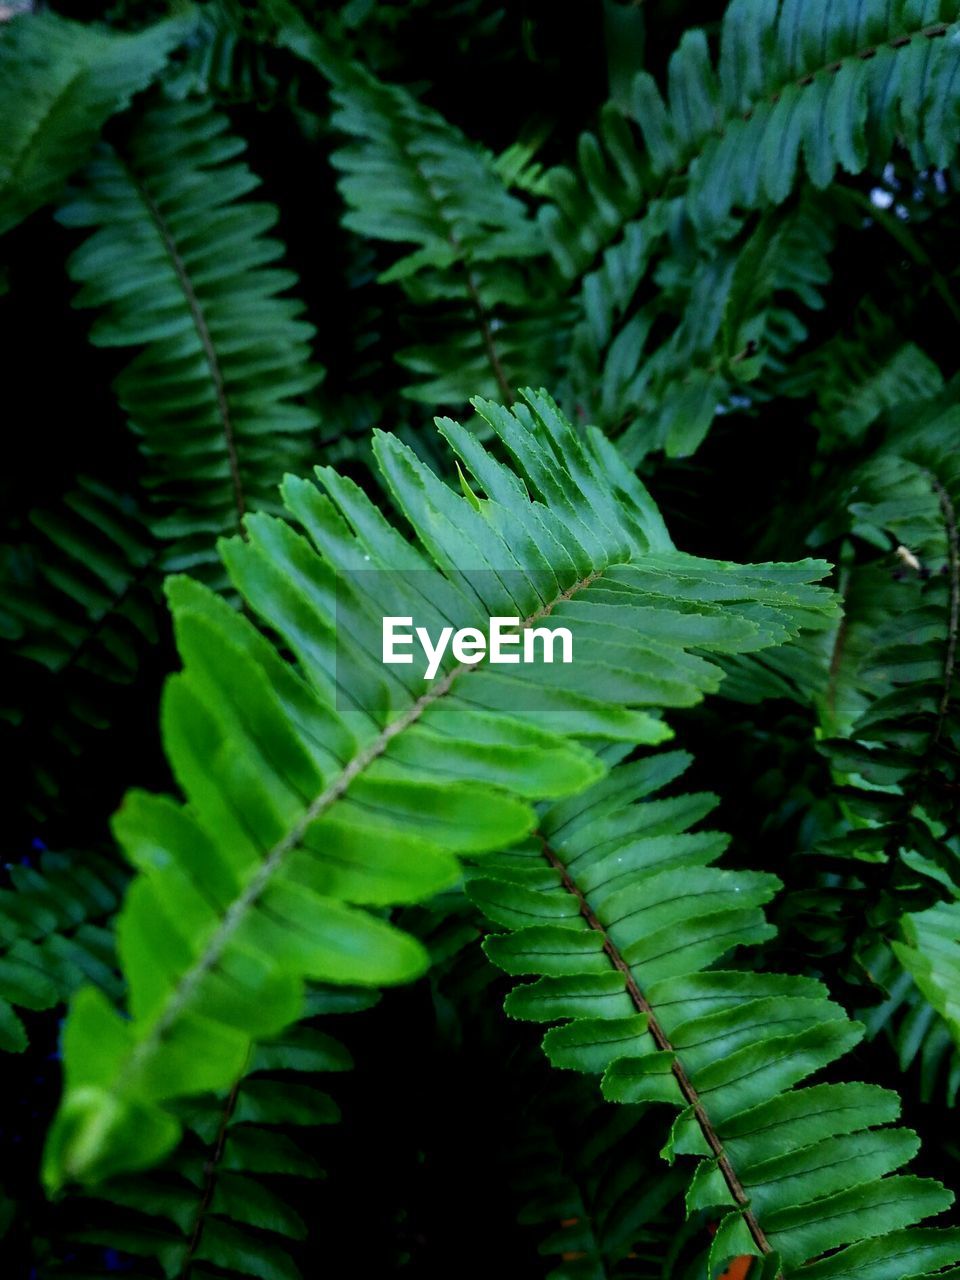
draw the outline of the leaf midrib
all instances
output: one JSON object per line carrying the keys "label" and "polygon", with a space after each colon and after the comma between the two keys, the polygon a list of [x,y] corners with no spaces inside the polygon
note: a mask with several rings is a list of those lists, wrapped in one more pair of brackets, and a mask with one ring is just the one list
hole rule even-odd
{"label": "leaf midrib", "polygon": [[221,365],[206,317],[175,239],[161,211],[129,160],[116,151],[117,157],[156,230],[187,305],[212,381],[218,418],[221,424],[226,450],[238,531],[243,539],[247,536],[243,524],[246,507],[234,426]]}

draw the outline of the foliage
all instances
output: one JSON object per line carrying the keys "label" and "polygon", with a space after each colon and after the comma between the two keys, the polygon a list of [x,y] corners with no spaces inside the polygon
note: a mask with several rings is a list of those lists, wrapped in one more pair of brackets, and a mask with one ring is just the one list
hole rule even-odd
{"label": "foliage", "polygon": [[[716,668],[692,652],[753,650],[783,641],[829,614],[829,596],[808,584],[824,573],[823,563],[737,567],[676,553],[648,496],[597,433],[582,445],[547,397],[527,392],[532,415],[477,401],[475,406],[517,462],[522,480],[451,420],[440,424],[445,438],[489,497],[457,496],[397,441],[379,435],[376,456],[399,509],[418,533],[422,553],[390,527],[363,493],[331,471],[317,470],[328,499],[306,481],[285,484],[287,508],[305,527],[318,551],[285,524],[260,515],[246,521],[247,540],[222,545],[234,587],[298,658],[293,671],[244,618],[190,579],[173,577],[168,586],[184,671],[168,683],[162,714],[167,752],[188,806],[140,791],[130,795],[114,823],[117,837],[139,872],[116,926],[132,1018],[121,1021],[93,988],[77,995],[65,1033],[66,1093],[48,1145],[44,1176],[51,1188],[151,1164],[173,1146],[179,1130],[162,1102],[231,1083],[255,1041],[274,1035],[298,1015],[302,978],[379,985],[410,981],[426,968],[426,955],[404,934],[358,908],[416,901],[446,887],[457,875],[452,853],[478,853],[516,842],[534,826],[527,799],[579,790],[597,774],[595,758],[567,738],[657,743],[668,731],[645,707],[690,705],[716,682]],[[494,616],[519,616],[522,630],[550,616],[567,622],[584,657],[572,670],[546,662],[513,679],[448,657],[436,685],[406,667],[396,676],[379,662],[379,610],[387,601],[396,616],[465,620],[482,630]],[[349,650],[337,642],[338,626],[352,637]]]}
{"label": "foliage", "polygon": [[120,901],[126,878],[110,859],[87,852],[81,857],[43,852],[35,865],[11,865],[6,871],[11,886],[0,891],[0,910],[4,924],[4,942],[0,967],[0,1047],[8,1051],[23,1051],[28,1045],[26,1030],[11,1006],[37,1011],[62,1004],[82,985],[93,984],[115,999],[121,992],[115,973],[114,940],[109,925]]}
{"label": "foliage", "polygon": [[183,22],[160,23],[136,37],[69,22],[50,13],[10,22],[2,34],[2,54],[5,72],[0,107],[8,124],[0,154],[0,230],[5,231],[39,207],[57,198],[67,178],[86,159],[107,119],[123,107],[158,74],[170,49],[186,34]]}
{"label": "foliage", "polygon": [[[7,1273],[30,1280],[275,1278],[366,1266],[424,1277],[503,1270],[568,1280],[957,1275],[957,1152],[943,1119],[958,1090],[960,490],[957,325],[960,320],[960,7],[955,0],[730,0],[725,4],[498,5],[494,0],[95,0],[0,6],[0,313],[8,419],[0,622],[5,651],[0,720],[11,798],[0,912],[0,1048],[10,1075],[0,1127],[0,1227]],[[446,657],[436,679],[380,661],[385,614],[485,632],[493,615],[571,627],[576,661],[489,668]],[[526,1021],[549,1022],[544,1059]]]}
{"label": "foliage", "polygon": [[312,327],[299,320],[303,304],[276,296],[296,282],[292,273],[271,266],[282,252],[281,243],[262,234],[278,219],[275,207],[238,200],[258,184],[246,165],[231,162],[244,145],[228,134],[228,121],[202,103],[159,105],[145,113],[134,132],[118,146],[102,148],[58,211],[58,220],[70,227],[95,227],[94,233],[68,260],[69,275],[82,286],[75,305],[102,309],[90,332],[95,345],[143,348],[116,381],[116,393],[150,463],[144,482],[158,506],[153,531],[175,542],[165,561],[170,568],[194,567],[210,557],[211,538],[233,527],[272,494],[276,473],[304,463],[303,436],[317,421],[297,400],[320,378],[308,361]]}
{"label": "foliage", "polygon": [[897,1100],[871,1085],[820,1084],[801,1089],[793,1087],[855,1046],[864,1029],[850,1022],[815,980],[712,967],[734,948],[762,941],[769,930],[759,909],[778,885],[771,875],[714,868],[726,842],[714,833],[688,830],[711,806],[711,797],[685,796],[649,800],[688,763],[673,753],[620,767],[586,793],[549,810],[539,822],[537,839],[488,863],[469,884],[472,899],[507,933],[490,935],[484,946],[493,961],[514,975],[538,975],[509,994],[505,1008],[509,1016],[562,1024],[546,1034],[543,1049],[556,1067],[600,1074],[604,1098],[625,1103],[667,1102],[681,1110],[664,1150],[670,1160],[681,1154],[701,1157],[687,1191],[687,1210],[715,1208],[721,1218],[711,1251],[710,1275],[722,1269],[732,1256],[760,1256],[770,1274],[836,1276],[887,1261],[922,1275],[960,1257],[960,1242],[954,1235],[907,1229],[949,1203],[941,1187],[896,1171],[915,1151],[915,1134],[878,1127],[897,1117]]}

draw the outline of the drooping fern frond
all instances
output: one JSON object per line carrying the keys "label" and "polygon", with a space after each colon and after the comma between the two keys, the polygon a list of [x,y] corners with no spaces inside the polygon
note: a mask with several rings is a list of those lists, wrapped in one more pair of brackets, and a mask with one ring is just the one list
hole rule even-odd
{"label": "drooping fern frond", "polygon": [[[871,886],[873,927],[887,933],[903,913],[929,905],[937,895],[936,877],[960,884],[960,845],[955,823],[957,782],[960,777],[960,725],[956,681],[960,579],[957,512],[960,499],[960,472],[954,443],[959,415],[950,390],[930,404],[904,406],[902,425],[893,425],[887,446],[859,471],[849,502],[852,536],[881,552],[865,558],[867,574],[880,559],[881,593],[867,593],[868,606],[882,600],[887,608],[875,622],[868,611],[863,635],[856,636],[861,661],[845,662],[845,631],[838,634],[834,647],[824,720],[830,734],[821,744],[839,784],[843,821],[826,847],[831,856],[849,860],[850,875]],[[871,941],[851,915],[847,923],[859,947]],[[845,705],[856,710],[851,724],[837,713]],[[859,620],[851,613],[849,625],[855,629]]]}
{"label": "drooping fern frond", "polygon": [[64,1003],[80,986],[92,983],[114,1000],[120,993],[110,923],[128,878],[123,868],[107,858],[87,851],[82,854],[42,853],[34,865],[8,864],[4,878],[11,886],[0,891],[0,1049],[20,1052],[28,1046],[27,1033],[13,1006],[38,1012]]}
{"label": "drooping fern frond", "polygon": [[953,1196],[932,1180],[897,1172],[917,1151],[915,1134],[888,1127],[900,1109],[896,1095],[868,1084],[801,1083],[856,1046],[863,1033],[812,979],[726,968],[734,949],[763,941],[772,932],[760,910],[779,885],[772,875],[714,867],[727,841],[715,832],[689,830],[711,809],[715,797],[658,794],[688,763],[676,752],[621,765],[587,792],[544,811],[533,839],[485,862],[467,886],[472,897],[503,933],[489,935],[484,949],[509,974],[537,976],[511,991],[505,1009],[512,1018],[563,1024],[547,1031],[543,1048],[555,1067],[600,1075],[605,1099],[628,1104],[667,1103],[680,1110],[663,1153],[671,1161],[686,1155],[700,1157],[687,1191],[687,1210],[714,1209],[720,1216],[707,1274],[714,1278],[734,1255],[760,1258],[758,1274],[771,1277],[932,1276],[960,1258],[960,1232],[915,1226],[949,1206]]}
{"label": "drooping fern frond", "polygon": [[854,174],[885,159],[898,139],[906,145],[917,168],[948,165],[956,152],[955,120],[960,94],[959,10],[954,0],[813,4],[785,0],[758,8],[752,0],[733,0],[723,16],[718,67],[712,69],[705,38],[697,31],[686,33],[669,67],[669,109],[650,76],[641,72],[635,83],[634,115],[645,136],[657,181],[684,170],[689,186],[688,199],[693,218],[700,224],[717,223],[734,206],[746,208],[783,201],[793,187],[801,160],[814,186],[825,188],[839,168]]}
{"label": "drooping fern frond", "polygon": [[[765,339],[773,365],[804,336],[794,305],[764,305],[742,317],[763,328],[762,312],[776,314],[776,324],[758,337],[744,330],[740,346],[729,346],[736,332],[726,328],[723,342],[688,351],[667,344],[651,356],[643,348],[660,308],[652,282],[658,262],[671,269],[677,226],[696,236],[700,251],[743,233],[743,213],[782,205],[806,176],[815,189],[829,185],[838,169],[853,173],[880,166],[902,140],[918,168],[952,161],[960,103],[960,13],[954,0],[928,4],[806,4],[776,0],[757,9],[752,0],[733,0],[722,19],[716,70],[704,31],[688,31],[670,62],[666,103],[649,72],[637,72],[628,107],[622,93],[602,111],[598,131],[581,136],[576,166],[557,166],[544,176],[552,197],[538,209],[538,224],[558,270],[576,289],[578,395],[598,402],[593,412],[613,431],[632,424],[639,441],[624,447],[630,459],[653,447],[686,453],[698,446],[732,386],[757,377]],[[814,259],[814,276],[796,281],[803,306],[827,276],[815,262],[823,236],[800,229],[790,245],[779,245],[780,261]],[[652,304],[629,317],[606,352],[612,332],[603,312],[634,300],[645,280]],[[692,311],[710,317],[715,301],[708,295]],[[600,381],[602,396],[588,390]]]}
{"label": "drooping fern frond", "polygon": [[[247,518],[246,537],[221,544],[227,570],[245,603],[295,659],[291,667],[249,619],[191,579],[172,579],[169,590],[184,670],[167,685],[162,720],[169,761],[188,801],[133,792],[115,821],[116,834],[138,872],[118,921],[119,949],[129,990],[129,1018],[120,1018],[98,992],[84,991],[74,1002],[65,1031],[66,1093],[48,1143],[44,1172],[49,1187],[154,1163],[175,1143],[179,1128],[168,1104],[181,1095],[228,1086],[238,1077],[251,1045],[298,1019],[304,978],[373,986],[410,980],[426,967],[423,948],[370,910],[426,898],[457,879],[456,853],[478,853],[522,839],[535,822],[530,800],[577,792],[603,771],[599,757],[582,742],[661,742],[668,733],[658,708],[693,704],[718,683],[719,671],[703,654],[765,648],[827,621],[834,602],[815,582],[827,570],[823,562],[737,567],[676,552],[647,493],[597,431],[580,440],[546,395],[530,393],[515,414],[482,400],[474,405],[514,459],[516,470],[498,462],[459,424],[441,419],[440,431],[486,498],[454,491],[393,438],[378,435],[375,456],[420,546],[401,537],[357,487],[327,469],[317,470],[322,487],[289,478],[284,500],[315,546],[285,522],[261,514]],[[509,672],[447,655],[432,682],[415,665],[384,666],[380,625],[386,613],[424,623],[476,627],[486,636],[493,617],[516,617],[523,632],[547,617],[568,627],[578,656],[571,665],[539,661]]]}
{"label": "drooping fern frond", "polygon": [[[846,472],[836,469],[820,505],[821,518],[807,541],[836,555],[845,610],[832,634],[821,631],[783,653],[723,660],[730,677],[723,691],[747,702],[763,696],[785,696],[814,709],[819,723],[817,748],[829,763],[833,780],[833,821],[816,846],[817,881],[793,899],[794,920],[801,932],[826,951],[844,955],[863,982],[886,1003],[891,980],[886,952],[905,914],[923,910],[960,883],[960,839],[956,823],[956,793],[960,767],[960,729],[956,679],[960,585],[957,518],[960,484],[955,445],[958,420],[954,385],[927,401],[906,401],[883,414],[883,434],[863,461]],[[828,423],[825,452],[839,444]]]}
{"label": "drooping fern frond", "polygon": [[318,1248],[331,1224],[319,1216],[308,1221],[288,1202],[287,1185],[292,1178],[317,1181],[324,1176],[323,1166],[305,1147],[311,1130],[338,1122],[340,1108],[323,1087],[329,1074],[350,1070],[353,1062],[346,1046],[314,1025],[314,1017],[333,1010],[340,1014],[369,1007],[370,993],[316,989],[308,996],[311,1019],[256,1050],[242,1076],[230,1090],[185,1104],[181,1111],[186,1136],[176,1150],[156,1171],[106,1182],[90,1197],[76,1197],[71,1207],[75,1217],[85,1213],[88,1221],[68,1233],[68,1241],[96,1260],[93,1245],[160,1267],[168,1280],[196,1280],[214,1274],[219,1277],[255,1276],[260,1280],[298,1280],[302,1273],[293,1255]]}
{"label": "drooping fern frond", "polygon": [[21,15],[0,24],[0,117],[5,122],[0,141],[0,233],[5,232],[42,205],[56,199],[69,177],[86,161],[106,120],[123,108],[160,73],[170,52],[194,26],[190,17],[157,23],[135,36],[76,22],[46,12]]}
{"label": "drooping fern frond", "polygon": [[265,234],[279,216],[274,205],[241,200],[259,181],[237,157],[245,145],[228,131],[227,121],[203,102],[156,102],[115,146],[103,145],[57,216],[66,226],[95,228],[69,261],[70,274],[82,285],[75,305],[102,309],[90,332],[95,345],[142,348],[117,380],[116,391],[151,467],[147,481],[156,500],[155,532],[173,543],[166,557],[168,568],[191,568],[209,561],[213,538],[238,528],[246,511],[272,504],[277,471],[303,463],[317,418],[301,399],[320,379],[320,371],[309,363],[312,326],[301,319],[303,304],[286,293],[297,281],[293,273],[275,265],[283,252],[280,242]]}

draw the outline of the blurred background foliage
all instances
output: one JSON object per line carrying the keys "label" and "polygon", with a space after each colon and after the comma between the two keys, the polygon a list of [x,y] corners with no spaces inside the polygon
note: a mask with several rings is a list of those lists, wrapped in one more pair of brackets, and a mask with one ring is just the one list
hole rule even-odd
{"label": "blurred background foliage", "polygon": [[[606,430],[650,486],[681,549],[720,558],[790,560],[811,552],[833,560],[847,615],[835,630],[770,658],[731,660],[723,697],[673,717],[698,784],[718,793],[734,865],[767,867],[784,879],[769,962],[821,977],[870,1030],[858,1064],[865,1077],[900,1087],[930,1170],[956,1186],[956,1151],[943,1117],[957,1093],[958,816],[957,626],[958,598],[960,227],[960,15],[950,3],[867,5],[866,31],[854,28],[846,6],[694,2],[411,0],[320,5],[294,0],[52,2],[18,18],[5,6],[0,41],[0,301],[7,459],[2,471],[2,722],[8,791],[0,1032],[8,1077],[0,1133],[8,1196],[5,1275],[292,1275],[363,1264],[414,1276],[508,1274],[679,1276],[704,1247],[706,1222],[678,1233],[668,1208],[678,1189],[655,1168],[643,1206],[617,1204],[617,1167],[662,1144],[649,1117],[607,1112],[578,1087],[545,1089],[546,1068],[520,1031],[506,1061],[474,943],[480,927],[467,909],[418,920],[442,961],[430,983],[391,995],[358,1018],[366,997],[315,996],[325,1031],[350,1049],[310,1048],[332,1070],[341,1125],[306,1107],[282,1154],[237,1156],[236,1170],[286,1169],[276,1244],[249,1255],[224,1226],[218,1262],[200,1257],[188,1212],[181,1252],[137,1262],[143,1227],[103,1230],[104,1204],[81,1198],[49,1206],[26,1180],[57,1091],[57,1021],[80,972],[112,991],[110,921],[124,878],[106,824],[127,786],[167,784],[155,729],[160,685],[176,660],[159,585],[173,567],[219,582],[214,543],[252,509],[272,509],[281,474],[330,461],[379,494],[366,443],[374,425],[391,429],[449,474],[430,424],[433,412],[468,415],[471,394],[510,399],[519,385],[550,386],[575,421]],[[176,1176],[194,1187],[219,1122],[198,1116]],[[776,16],[797,25],[793,65],[771,52]],[[27,963],[44,977],[21,1005],[16,966]],[[533,1167],[557,1181],[551,1197],[530,1198]],[[297,1069],[293,1053],[263,1068],[274,1081]],[[134,1185],[121,1211],[140,1221]],[[518,1140],[502,1150],[505,1114]]]}

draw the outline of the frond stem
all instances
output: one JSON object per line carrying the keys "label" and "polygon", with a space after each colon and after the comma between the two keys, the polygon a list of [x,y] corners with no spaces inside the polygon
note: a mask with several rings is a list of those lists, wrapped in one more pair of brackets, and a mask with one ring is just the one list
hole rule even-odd
{"label": "frond stem", "polygon": [[204,1165],[204,1182],[203,1189],[187,1250],[181,1263],[176,1280],[186,1280],[195,1254],[200,1242],[205,1222],[215,1191],[217,1178],[230,1123],[237,1104],[241,1084],[243,1079],[242,1074],[235,1082],[225,1102],[210,1159]]}
{"label": "frond stem", "polygon": [[446,236],[449,243],[458,255],[464,270],[467,291],[479,325],[486,354],[499,389],[507,405],[512,405],[515,399],[497,352],[487,310],[480,295],[473,272],[467,259],[462,242],[447,219],[442,196],[420,163],[415,158],[414,167],[430,198],[436,207],[439,218],[446,228]]}
{"label": "frond stem", "polygon": [[505,404],[509,406],[513,404],[515,398],[508,381],[493,340],[492,330],[487,311],[483,303],[471,269],[464,262],[467,288],[480,328],[486,354]]}

